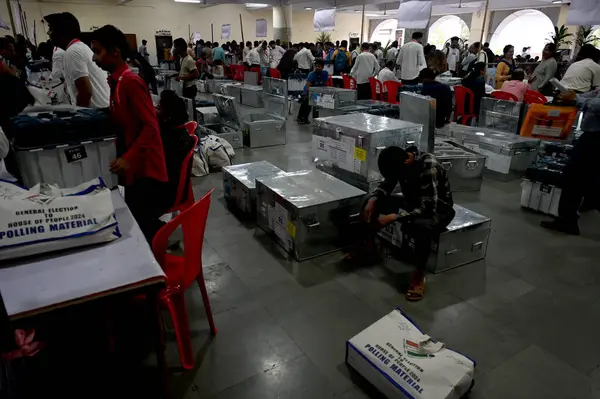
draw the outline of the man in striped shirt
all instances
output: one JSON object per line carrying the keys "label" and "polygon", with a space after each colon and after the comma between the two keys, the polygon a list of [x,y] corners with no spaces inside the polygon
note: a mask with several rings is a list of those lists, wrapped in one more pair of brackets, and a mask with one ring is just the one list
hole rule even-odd
{"label": "man in striped shirt", "polygon": [[[399,147],[394,146],[383,149],[378,159],[378,166],[384,180],[371,196],[362,212],[366,220],[379,226],[384,226],[396,222],[401,223],[403,232],[409,235],[414,241],[414,250],[416,269],[413,274],[406,296],[408,301],[417,301],[423,298],[425,282],[425,269],[431,250],[432,241],[445,229],[455,216],[449,182],[445,169],[432,154],[422,153],[415,147],[410,147],[405,150]],[[402,187],[403,198],[391,195],[398,184]]]}

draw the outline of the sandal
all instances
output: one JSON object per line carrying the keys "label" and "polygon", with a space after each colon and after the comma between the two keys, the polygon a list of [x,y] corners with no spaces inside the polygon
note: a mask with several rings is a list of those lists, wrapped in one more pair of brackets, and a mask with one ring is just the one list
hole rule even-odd
{"label": "sandal", "polygon": [[412,280],[406,293],[405,298],[407,301],[414,302],[419,301],[423,299],[425,287],[426,280],[423,276],[423,278],[419,280]]}

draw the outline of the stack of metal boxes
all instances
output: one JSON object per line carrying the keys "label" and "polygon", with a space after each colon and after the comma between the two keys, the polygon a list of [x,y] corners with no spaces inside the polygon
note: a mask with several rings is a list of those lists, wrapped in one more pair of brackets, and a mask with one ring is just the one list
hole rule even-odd
{"label": "stack of metal boxes", "polygon": [[485,164],[486,157],[476,152],[453,141],[436,139],[433,153],[438,160],[446,170],[450,184],[451,192],[470,191],[480,191],[482,182],[482,176]]}
{"label": "stack of metal boxes", "polygon": [[222,86],[224,90],[224,94],[228,96],[234,97],[236,98],[236,102],[240,104],[242,103],[242,95],[241,97],[243,84],[239,83],[229,83]]}
{"label": "stack of metal boxes", "polygon": [[222,91],[222,86],[225,85],[232,83],[232,81],[230,78],[223,76],[215,76],[214,79],[207,79],[206,82],[206,86],[207,90],[205,90],[209,93],[216,93],[220,94],[224,91]]}
{"label": "stack of metal boxes", "polygon": [[525,104],[521,102],[517,102],[490,98],[482,98],[481,101],[478,126],[493,129],[515,134],[519,135],[524,116]]}
{"label": "stack of metal boxes", "polygon": [[433,151],[434,145],[436,118],[436,99],[411,92],[402,92],[400,95],[400,110],[399,119],[409,122],[418,123],[423,125],[423,131],[421,136],[420,149],[425,152],[429,152]]}
{"label": "stack of metal boxes", "polygon": [[360,112],[367,112],[370,108],[357,105],[357,91],[333,87],[311,87],[309,90],[309,105],[313,106],[317,113],[312,114],[316,117],[324,117],[338,115],[343,115]]}
{"label": "stack of metal boxes", "polygon": [[467,126],[451,123],[448,128],[444,133],[453,140],[483,155],[487,156],[486,165],[486,171],[491,173],[494,176],[503,180],[508,180],[521,177],[529,166],[536,160],[540,144],[540,140],[531,138],[518,136],[513,134],[485,128]]}
{"label": "stack of metal boxes", "polygon": [[256,178],[269,177],[285,172],[266,161],[260,161],[251,163],[227,166],[223,168],[223,181],[224,197],[228,205],[238,209],[246,216],[251,217],[255,216],[256,212],[256,189],[255,182]]}
{"label": "stack of metal boxes", "polygon": [[[485,258],[491,227],[491,219],[485,216],[476,213],[458,205],[453,205],[456,215],[453,220],[434,242],[430,256],[427,263],[427,270],[433,273],[437,273],[468,264]],[[396,247],[401,249],[404,254],[410,256],[414,247],[414,238],[402,232],[400,223],[392,223],[379,232],[379,236]]]}
{"label": "stack of metal boxes", "polygon": [[231,144],[233,148],[239,148],[243,147],[243,134],[240,128],[239,110],[235,98],[218,94],[213,94],[213,99],[219,115],[220,119],[218,123],[207,125],[205,126],[209,134],[213,134],[224,139]]}
{"label": "stack of metal boxes", "polygon": [[380,152],[388,146],[398,146],[404,148],[411,146],[420,146],[421,137],[423,126],[415,123],[368,114],[352,114],[316,119],[313,124],[312,153],[317,168],[365,191],[371,191],[383,180],[377,168],[377,159]]}
{"label": "stack of metal boxes", "polygon": [[[266,110],[261,113],[254,113],[243,116],[244,145],[251,148],[270,146],[277,145],[282,145],[286,143],[286,123],[288,108],[288,98],[287,81],[280,79],[268,78],[264,78],[262,90]],[[247,95],[245,91],[242,94],[242,100]]]}
{"label": "stack of metal boxes", "polygon": [[351,220],[359,214],[361,204],[366,193],[318,170],[308,170],[295,172],[279,173],[273,177],[256,178],[257,214],[257,225],[268,233],[274,234],[279,244],[298,261],[310,258],[341,249],[349,243],[348,237],[343,236],[348,233]]}

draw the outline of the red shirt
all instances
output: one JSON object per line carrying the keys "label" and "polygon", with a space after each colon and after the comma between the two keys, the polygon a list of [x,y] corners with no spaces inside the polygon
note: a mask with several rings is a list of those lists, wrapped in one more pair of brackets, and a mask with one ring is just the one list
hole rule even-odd
{"label": "red shirt", "polygon": [[122,156],[130,166],[123,174],[125,185],[130,185],[136,180],[142,178],[152,178],[162,182],[167,182],[168,178],[163,147],[156,112],[147,85],[138,75],[131,72],[126,64],[117,69],[107,78],[111,88],[110,105],[110,113],[112,121],[122,129],[125,147],[125,152]]}

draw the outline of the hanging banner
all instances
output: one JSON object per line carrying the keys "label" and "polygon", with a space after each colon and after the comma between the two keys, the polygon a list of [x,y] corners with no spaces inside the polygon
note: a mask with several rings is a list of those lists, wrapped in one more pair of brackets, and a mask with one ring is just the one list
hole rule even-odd
{"label": "hanging banner", "polygon": [[256,22],[256,38],[261,37],[259,38],[267,37],[267,20],[265,19],[257,19]]}
{"label": "hanging banner", "polygon": [[222,24],[221,35],[221,39],[228,39],[230,38],[231,26],[230,24],[224,24],[223,26]]}
{"label": "hanging banner", "polygon": [[400,4],[397,14],[398,28],[419,29],[423,29],[427,28],[430,19],[432,8],[432,0],[403,0]]}
{"label": "hanging banner", "polygon": [[566,21],[566,25],[595,25],[600,24],[600,7],[598,4],[598,0],[571,0]]}
{"label": "hanging banner", "polygon": [[335,28],[335,24],[336,8],[330,9],[320,9],[315,11],[313,25],[314,23],[314,32],[324,32],[333,31]]}

